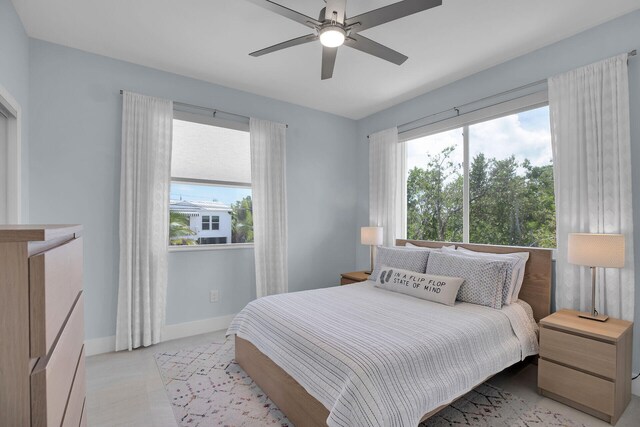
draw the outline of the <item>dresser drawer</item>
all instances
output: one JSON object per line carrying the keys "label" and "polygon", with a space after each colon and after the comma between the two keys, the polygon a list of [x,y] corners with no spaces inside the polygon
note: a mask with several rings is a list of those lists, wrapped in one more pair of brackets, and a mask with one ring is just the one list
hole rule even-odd
{"label": "dresser drawer", "polygon": [[86,394],[84,348],[83,349],[80,356],[67,406],[62,423],[62,427],[78,427],[81,422],[83,408]]}
{"label": "dresser drawer", "polygon": [[577,367],[581,370],[590,372],[613,380],[616,378],[616,349],[615,345],[598,341],[543,327],[540,330],[540,357],[573,367]]}
{"label": "dresser drawer", "polygon": [[57,342],[50,355],[39,360],[31,376],[31,414],[33,426],[60,426],[62,422],[66,405],[69,397],[73,381],[78,365],[83,346],[84,334],[83,325],[84,308],[82,294],[74,306],[70,316]]}
{"label": "dresser drawer", "polygon": [[43,357],[47,355],[70,311],[82,287],[82,255],[83,247],[81,238],[77,238],[45,252],[29,258],[30,319],[30,354],[32,358]]}
{"label": "dresser drawer", "polygon": [[565,367],[540,358],[538,368],[538,387],[545,390],[606,414],[613,414],[614,406],[614,383],[570,368]]}

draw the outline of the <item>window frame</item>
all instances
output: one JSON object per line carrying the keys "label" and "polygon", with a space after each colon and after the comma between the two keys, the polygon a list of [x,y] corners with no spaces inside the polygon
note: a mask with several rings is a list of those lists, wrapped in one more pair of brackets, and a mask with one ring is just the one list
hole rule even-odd
{"label": "window frame", "polygon": [[[544,107],[549,105],[548,96],[548,91],[544,90],[505,101],[492,105],[472,110],[466,113],[460,114],[453,117],[440,120],[418,127],[399,132],[398,137],[400,143],[404,143],[421,138],[461,128],[463,135],[462,145],[463,152],[463,238],[461,243],[469,243],[470,223],[470,200],[469,169],[470,165],[469,150],[469,127],[477,124]],[[404,223],[407,224],[407,210],[404,209]],[[405,187],[407,180],[405,175],[404,182]],[[489,244],[495,246],[504,246],[502,245]],[[555,253],[556,248],[551,248]],[[406,175],[407,171],[402,172]]]}
{"label": "window frame", "polygon": [[[214,231],[219,230],[220,222],[220,216],[218,215],[209,215],[209,219],[210,231]],[[214,227],[215,224],[215,229]]]}
{"label": "window frame", "polygon": [[[198,111],[193,108],[174,105],[173,119],[226,128],[250,133],[249,123],[249,119],[243,120],[229,120],[216,117],[217,113],[206,110]],[[234,243],[214,244],[192,245],[172,245],[167,240],[168,252],[175,252],[203,251],[214,250],[245,249],[254,249],[254,243]],[[252,183],[247,183],[192,179],[176,177],[171,176],[169,181],[179,183],[219,186],[242,188],[252,188]],[[211,228],[211,214],[203,216],[209,216],[209,223]],[[207,111],[209,114],[203,114],[203,111]],[[219,215],[218,217],[218,230],[219,228]]]}
{"label": "window frame", "polygon": [[211,231],[210,224],[211,226],[210,217],[212,216],[208,215],[202,215],[201,218],[201,230],[204,231]]}

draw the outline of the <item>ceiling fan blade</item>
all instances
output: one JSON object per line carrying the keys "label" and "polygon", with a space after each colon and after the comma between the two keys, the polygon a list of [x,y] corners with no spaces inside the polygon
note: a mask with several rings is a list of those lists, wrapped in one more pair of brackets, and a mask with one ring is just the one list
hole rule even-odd
{"label": "ceiling fan blade", "polygon": [[321,22],[315,19],[276,3],[269,0],[247,0],[252,3],[285,17],[311,28],[315,28],[321,25]]}
{"label": "ceiling fan blade", "polygon": [[332,78],[338,48],[331,48],[323,46],[322,56],[322,60],[321,79],[323,80]]}
{"label": "ceiling fan blade", "polygon": [[346,6],[346,0],[326,0],[325,15],[325,20],[330,20],[334,19],[333,14],[336,11],[336,18],[335,18],[338,23],[343,24],[345,20]]}
{"label": "ceiling fan blade", "polygon": [[383,24],[407,16],[438,6],[442,5],[442,0],[405,0],[393,4],[370,11],[360,15],[355,16],[346,20],[346,26],[350,26],[355,24],[359,24],[352,29],[357,32]]}
{"label": "ceiling fan blade", "polygon": [[258,57],[263,55],[277,51],[291,47],[303,44],[317,40],[318,37],[314,34],[310,34],[303,36],[286,41],[251,53],[249,55],[254,57]]}
{"label": "ceiling fan blade", "polygon": [[400,65],[406,61],[408,57],[396,51],[378,43],[359,34],[351,34],[345,41],[345,45],[393,63],[397,65]]}

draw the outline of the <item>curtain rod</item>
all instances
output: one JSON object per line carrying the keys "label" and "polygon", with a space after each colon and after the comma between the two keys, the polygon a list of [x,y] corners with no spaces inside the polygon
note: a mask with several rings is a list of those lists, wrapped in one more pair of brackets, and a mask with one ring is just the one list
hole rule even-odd
{"label": "curtain rod", "polygon": [[[198,109],[212,112],[214,119],[217,113],[221,113],[226,115],[230,115],[238,117],[245,119],[250,119],[250,117],[239,114],[217,109],[190,104],[176,101],[172,101],[174,105],[179,105],[185,107]],[[120,94],[122,95],[124,91],[120,89]],[[285,124],[286,128],[289,128],[288,124]]]}
{"label": "curtain rod", "polygon": [[[482,98],[457,106],[435,113],[410,121],[397,126],[397,127],[401,127],[408,126],[414,123],[422,121],[431,117],[437,116],[447,112],[455,111],[457,115],[460,115],[460,109],[461,109],[467,106],[475,104],[482,101],[494,98],[514,92],[536,86],[545,83],[549,79],[542,79],[537,81],[530,83],[514,88],[492,95]],[[637,50],[635,49],[627,53],[628,57],[632,57],[637,55]],[[485,107],[490,107],[493,105],[489,105]],[[367,139],[371,136],[367,135]]]}

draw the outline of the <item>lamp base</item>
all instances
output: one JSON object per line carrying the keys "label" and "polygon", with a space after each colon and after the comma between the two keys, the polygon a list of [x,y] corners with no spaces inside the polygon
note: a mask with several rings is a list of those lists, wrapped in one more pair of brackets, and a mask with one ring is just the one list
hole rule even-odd
{"label": "lamp base", "polygon": [[594,316],[589,313],[580,313],[578,317],[601,322],[606,322],[609,317],[610,316],[604,315],[596,315]]}

